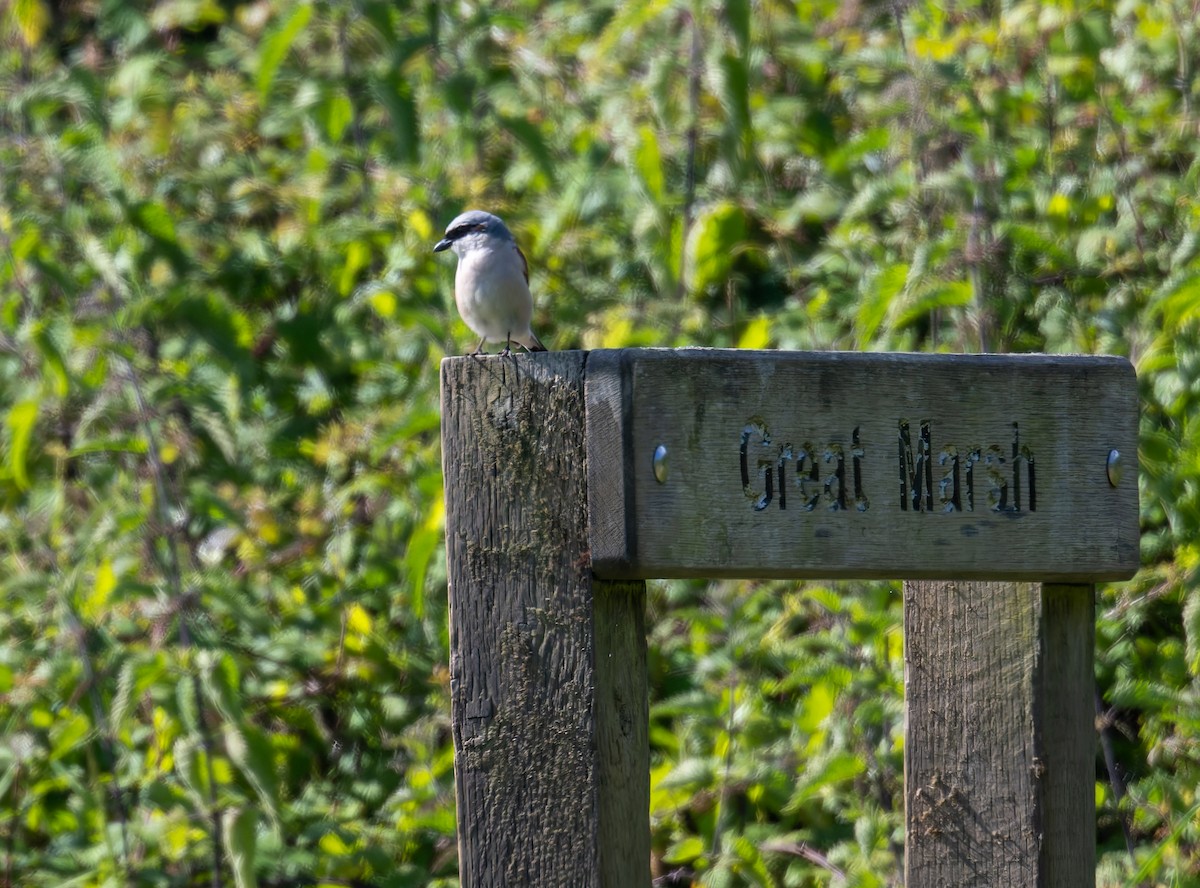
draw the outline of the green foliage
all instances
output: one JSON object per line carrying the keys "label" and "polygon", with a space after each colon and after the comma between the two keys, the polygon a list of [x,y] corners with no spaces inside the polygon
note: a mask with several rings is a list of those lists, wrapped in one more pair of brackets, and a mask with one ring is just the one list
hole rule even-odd
{"label": "green foliage", "polygon": [[[447,304],[452,270],[429,252],[445,221],[469,205],[503,213],[530,257],[539,335],[556,348],[639,345],[1094,352],[1129,355],[1142,381],[1143,573],[1101,592],[1098,662],[1103,738],[1119,780],[1098,763],[1100,884],[1186,884],[1199,878],[1196,786],[1200,786],[1200,420],[1200,163],[1195,152],[1200,52],[1191,4],[1168,2],[897,4],[698,2],[445,4],[232,2],[86,3],[14,0],[0,25],[0,392],[0,846],[6,880],[33,885],[351,884],[446,885],[456,881],[436,364],[471,338]],[[663,584],[652,589],[653,848],[660,885],[896,884],[902,844],[900,598],[881,585]]]}

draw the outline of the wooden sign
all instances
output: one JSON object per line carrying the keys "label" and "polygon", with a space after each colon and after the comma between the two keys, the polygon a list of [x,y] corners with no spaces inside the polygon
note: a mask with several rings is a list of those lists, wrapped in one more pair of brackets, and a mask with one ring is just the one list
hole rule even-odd
{"label": "wooden sign", "polygon": [[606,578],[777,577],[1087,581],[1128,578],[1138,569],[1137,386],[1131,363],[1118,357],[1029,355],[955,355],[629,349],[592,351],[586,365],[589,538],[593,571]]}

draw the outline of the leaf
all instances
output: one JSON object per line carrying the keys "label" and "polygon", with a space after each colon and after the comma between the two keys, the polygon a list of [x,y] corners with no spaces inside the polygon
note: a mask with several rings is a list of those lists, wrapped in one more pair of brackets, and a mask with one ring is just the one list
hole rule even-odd
{"label": "leaf", "polygon": [[248,368],[251,363],[250,348],[253,344],[254,336],[250,320],[245,312],[234,307],[222,294],[210,293],[206,296],[188,297],[163,312],[163,318],[193,331],[224,359],[239,369]]}
{"label": "leaf", "polygon": [[257,814],[253,808],[233,808],[224,812],[224,839],[234,878],[236,888],[257,888],[255,869]]}
{"label": "leaf", "polygon": [[114,696],[109,715],[110,728],[115,734],[119,734],[123,728],[124,722],[132,708],[135,682],[135,668],[132,658],[122,663],[117,679],[117,690]]}
{"label": "leaf", "polygon": [[714,778],[714,772],[712,764],[706,759],[698,758],[690,758],[680,762],[666,775],[662,779],[658,785],[660,789],[667,789],[685,787],[693,789],[705,788],[712,785]]}
{"label": "leaf", "polygon": [[372,94],[387,111],[391,124],[396,151],[394,157],[397,162],[408,164],[416,164],[420,161],[421,131],[416,102],[411,84],[397,68],[385,76],[373,76],[370,81]]}
{"label": "leaf", "polygon": [[188,2],[175,2],[156,4],[152,7],[153,11],[150,15],[150,21],[156,31],[165,32],[177,29],[200,30],[209,25],[224,23],[228,17],[216,0],[188,0]]}
{"label": "leaf", "polygon": [[136,205],[133,209],[132,214],[135,224],[143,231],[156,240],[166,244],[177,245],[178,241],[173,221],[169,212],[163,204],[156,202],[144,202]]}
{"label": "leaf", "polygon": [[329,140],[335,143],[340,141],[346,129],[354,119],[354,109],[350,99],[345,93],[339,90],[335,90],[328,93],[319,107],[319,114],[322,125]]}
{"label": "leaf", "polygon": [[91,591],[81,603],[80,614],[85,620],[95,620],[103,614],[107,606],[112,592],[117,587],[117,578],[111,559],[105,558],[97,568]]}
{"label": "leaf", "polygon": [[108,438],[85,441],[77,446],[71,448],[69,455],[73,458],[99,453],[123,453],[143,454],[148,452],[148,445],[144,438],[132,436],[128,437],[123,436],[115,438]]}
{"label": "leaf", "polygon": [[867,219],[870,215],[881,211],[892,201],[908,194],[911,183],[898,175],[887,175],[871,178],[853,197],[845,206],[842,213],[842,223]]}
{"label": "leaf", "polygon": [[136,204],[130,210],[131,221],[135,227],[147,235],[153,241],[154,249],[146,252],[148,257],[160,256],[166,259],[176,273],[182,273],[187,270],[188,260],[185,252],[181,249],[172,217],[169,210],[160,202],[147,201]]}
{"label": "leaf", "polygon": [[1200,316],[1200,269],[1193,269],[1152,297],[1151,304],[1154,309],[1162,318],[1168,329],[1176,329],[1187,319]]}
{"label": "leaf", "polygon": [[753,153],[753,133],[751,125],[749,86],[749,70],[745,58],[726,53],[719,58],[720,82],[720,101],[727,113],[726,160],[730,167],[741,175]]}
{"label": "leaf", "polygon": [[1187,597],[1183,610],[1183,622],[1187,667],[1193,678],[1200,678],[1200,595],[1192,594]]}
{"label": "leaf", "polygon": [[[818,157],[826,157],[838,148],[838,142],[833,120],[825,111],[819,108],[813,108],[806,113],[799,130],[799,145],[805,153]],[[836,163],[830,166],[836,172]]]}
{"label": "leaf", "polygon": [[8,451],[8,469],[19,490],[28,490],[30,485],[27,462],[29,446],[39,409],[38,401],[26,400],[11,407],[6,418],[11,435]]}
{"label": "leaf", "polygon": [[827,719],[832,713],[839,692],[829,681],[820,681],[813,685],[803,700],[800,717],[796,720],[797,726],[807,733],[814,734],[819,732]]}
{"label": "leaf", "polygon": [[243,719],[240,691],[240,679],[237,665],[233,657],[226,653],[213,653],[205,652],[203,656],[208,662],[208,668],[203,671],[202,676],[203,685],[208,696],[227,721],[239,725]]}
{"label": "leaf", "polygon": [[635,154],[635,164],[640,176],[650,195],[657,203],[662,204],[665,200],[665,180],[662,164],[662,159],[657,136],[649,126],[642,126],[639,130],[639,139]]}
{"label": "leaf", "polygon": [[225,746],[231,760],[253,789],[273,823],[278,824],[280,817],[280,803],[279,778],[275,768],[274,757],[270,741],[260,730],[248,724],[236,725],[226,722],[224,734]]}
{"label": "leaf", "polygon": [[304,2],[294,7],[285,20],[263,40],[259,53],[257,79],[256,83],[261,101],[265,104],[280,66],[296,38],[304,29],[312,18],[313,8],[311,3]]}
{"label": "leaf", "polygon": [[1188,811],[1178,815],[1178,821],[1169,835],[1154,847],[1153,851],[1146,859],[1138,871],[1126,884],[1131,885],[1142,885],[1155,871],[1155,866],[1166,851],[1178,842],[1179,836],[1186,830],[1194,826],[1195,821],[1200,812],[1200,802],[1196,802]]}
{"label": "leaf", "polygon": [[706,871],[698,882],[699,888],[737,888],[731,861],[721,857],[714,862],[711,868]]}
{"label": "leaf", "polygon": [[1064,220],[1069,216],[1072,210],[1071,202],[1067,195],[1060,193],[1055,193],[1050,199],[1046,206],[1046,215]]}
{"label": "leaf", "polygon": [[538,127],[524,118],[500,115],[499,122],[526,150],[531,156],[539,170],[552,182],[556,181],[555,161],[543,135]]}
{"label": "leaf", "polygon": [[40,42],[51,19],[51,15],[46,5],[39,0],[13,0],[12,12],[23,40],[28,48],[36,47]]}
{"label": "leaf", "polygon": [[731,272],[735,256],[747,237],[748,223],[745,211],[740,206],[725,200],[704,211],[696,220],[688,236],[686,251],[686,281],[689,292],[696,296],[710,289],[723,286]]}
{"label": "leaf", "polygon": [[197,402],[192,409],[192,415],[198,426],[204,430],[224,459],[231,465],[236,464],[238,451],[234,436],[233,425],[220,410]]}
{"label": "leaf", "polygon": [[621,41],[629,40],[631,36],[640,37],[648,24],[656,18],[672,8],[674,0],[649,0],[649,2],[629,3],[616,4],[616,12],[596,39],[593,49],[594,55],[601,60],[610,57]]}
{"label": "leaf", "polygon": [[350,607],[347,614],[347,630],[356,633],[363,635],[369,635],[372,631],[372,621],[370,616],[367,612],[359,603],[355,602]]}
{"label": "leaf", "polygon": [[901,310],[897,313],[891,325],[895,328],[901,328],[924,318],[936,309],[962,307],[970,304],[972,297],[972,290],[969,281],[952,281],[922,289],[917,296],[905,299]]}
{"label": "leaf", "polygon": [[736,40],[740,54],[744,56],[748,53],[750,45],[751,7],[749,0],[726,0],[724,6],[726,20]]}
{"label": "leaf", "polygon": [[788,802],[787,810],[794,812],[803,804],[819,795],[824,790],[854,780],[866,771],[866,765],[861,757],[849,752],[841,752],[812,759],[799,779],[792,799]]}
{"label": "leaf", "polygon": [[1034,226],[1012,222],[999,225],[999,230],[1014,243],[1035,254],[1039,267],[1049,269],[1069,269],[1074,267],[1074,257],[1059,245],[1058,239]]}
{"label": "leaf", "polygon": [[43,359],[43,368],[52,390],[55,395],[60,398],[65,397],[69,390],[69,377],[65,361],[61,352],[43,323],[37,324],[33,336],[33,340]]}
{"label": "leaf", "polygon": [[742,875],[750,877],[753,883],[764,888],[774,888],[775,883],[768,870],[758,847],[745,836],[737,836],[732,839],[732,851],[743,864],[740,870]]}
{"label": "leaf", "polygon": [[[867,131],[843,144],[834,144],[826,160],[826,165],[832,173],[843,173],[851,170],[854,164],[870,154],[886,151],[891,143],[891,134],[886,128],[877,127]],[[810,114],[806,119],[805,130],[808,135],[807,141],[820,130],[823,136],[827,131],[830,141],[834,136],[832,124],[827,115],[822,115],[824,121],[819,121]]]}
{"label": "leaf", "polygon": [[737,349],[766,349],[770,343],[771,319],[765,315],[759,315],[748,324],[738,340]]}
{"label": "leaf", "polygon": [[176,683],[176,703],[178,715],[181,722],[188,734],[198,734],[200,727],[200,720],[199,703],[195,679],[190,675],[185,675]]}
{"label": "leaf", "polygon": [[410,577],[411,591],[411,605],[414,615],[418,618],[424,616],[425,578],[431,558],[444,538],[444,499],[438,498],[433,502],[428,516],[421,526],[411,535],[404,557],[404,563]]}
{"label": "leaf", "polygon": [[[355,290],[355,282],[361,272],[368,267],[372,258],[370,248],[365,242],[355,240],[347,246],[345,254],[345,261],[338,276],[337,291],[345,297]],[[386,291],[375,289],[374,294]],[[390,293],[393,299],[393,313],[395,295]]]}
{"label": "leaf", "polygon": [[884,320],[887,316],[893,300],[903,290],[908,274],[908,264],[898,263],[881,270],[866,289],[860,302],[856,318],[857,343],[862,347],[874,341]]}
{"label": "leaf", "polygon": [[395,8],[395,4],[378,0],[364,0],[357,8],[385,43],[392,44],[396,41],[397,35],[391,18]]}
{"label": "leaf", "polygon": [[353,846],[345,841],[338,831],[330,831],[323,834],[318,843],[320,850],[333,857],[339,857],[349,855],[353,850]]}
{"label": "leaf", "polygon": [[203,809],[207,806],[210,786],[207,764],[208,757],[198,741],[190,737],[180,737],[175,743],[172,750],[175,773],[192,794],[196,804]]}
{"label": "leaf", "polygon": [[92,732],[91,721],[81,713],[77,712],[72,715],[62,716],[56,721],[49,735],[51,746],[49,757],[50,761],[58,761],[73,752]]}
{"label": "leaf", "polygon": [[673,844],[661,855],[664,862],[672,864],[685,864],[693,861],[705,854],[706,848],[704,841],[699,836],[690,836]]}

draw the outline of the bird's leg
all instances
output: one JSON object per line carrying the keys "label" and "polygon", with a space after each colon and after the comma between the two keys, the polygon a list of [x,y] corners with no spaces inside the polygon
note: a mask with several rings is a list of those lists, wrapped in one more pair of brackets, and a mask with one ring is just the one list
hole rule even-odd
{"label": "bird's leg", "polygon": [[502,356],[509,356],[511,353],[511,332],[506,334],[506,344],[504,349],[501,353]]}
{"label": "bird's leg", "polygon": [[486,337],[481,337],[476,349],[472,354],[472,356],[479,356],[482,352]]}

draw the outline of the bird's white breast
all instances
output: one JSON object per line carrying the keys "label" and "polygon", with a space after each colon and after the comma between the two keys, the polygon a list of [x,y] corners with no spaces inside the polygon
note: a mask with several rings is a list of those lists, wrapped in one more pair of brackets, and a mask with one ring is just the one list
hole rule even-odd
{"label": "bird's white breast", "polygon": [[472,244],[460,254],[455,281],[455,296],[460,315],[474,332],[492,341],[502,341],[511,335],[523,335],[528,331],[532,312],[532,301],[524,273],[524,266],[514,244]]}

